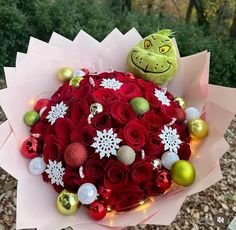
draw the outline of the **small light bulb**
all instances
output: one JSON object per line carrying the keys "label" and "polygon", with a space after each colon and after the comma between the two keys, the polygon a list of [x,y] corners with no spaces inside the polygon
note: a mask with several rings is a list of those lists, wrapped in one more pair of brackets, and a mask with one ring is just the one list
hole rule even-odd
{"label": "small light bulb", "polygon": [[111,212],[112,211],[112,207],[110,206],[108,206],[107,209],[108,212]]}
{"label": "small light bulb", "polygon": [[138,203],[141,205],[145,203],[145,202],[146,201],[142,200]]}

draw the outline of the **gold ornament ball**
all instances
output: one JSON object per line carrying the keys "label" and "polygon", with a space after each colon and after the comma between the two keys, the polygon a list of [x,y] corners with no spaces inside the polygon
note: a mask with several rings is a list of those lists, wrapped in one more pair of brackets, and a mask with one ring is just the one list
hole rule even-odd
{"label": "gold ornament ball", "polygon": [[208,127],[207,123],[203,120],[199,118],[200,119],[193,119],[189,121],[188,120],[187,126],[191,136],[197,139],[202,139],[206,137],[208,133]]}
{"label": "gold ornament ball", "polygon": [[196,176],[195,170],[191,163],[185,160],[178,160],[172,165],[171,170],[171,176],[175,183],[181,186],[187,186],[191,185],[194,181]]}
{"label": "gold ornament ball", "polygon": [[134,150],[129,146],[128,145],[124,145],[120,147],[117,152],[117,158],[118,160],[126,165],[131,165],[135,160],[136,154]]}
{"label": "gold ornament ball", "polygon": [[72,80],[73,74],[74,73],[72,69],[68,67],[64,67],[60,69],[59,70],[57,73],[57,77],[60,82],[65,82],[70,80],[71,78]]}
{"label": "gold ornament ball", "polygon": [[71,215],[75,214],[78,209],[80,202],[79,204],[79,200],[77,194],[73,193],[70,192],[64,189],[58,196],[57,199],[57,208],[59,212],[65,215]]}
{"label": "gold ornament ball", "polygon": [[175,101],[179,104],[182,109],[186,109],[187,108],[187,104],[184,98],[180,97],[175,97],[174,100]]}

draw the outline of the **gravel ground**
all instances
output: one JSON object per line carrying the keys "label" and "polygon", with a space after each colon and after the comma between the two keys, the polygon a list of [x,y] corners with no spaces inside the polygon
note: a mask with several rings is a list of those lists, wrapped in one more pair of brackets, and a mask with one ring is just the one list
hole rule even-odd
{"label": "gravel ground", "polygon": [[[147,229],[146,230],[162,229],[165,230],[175,229],[179,230],[186,229],[198,230],[199,229],[226,229],[226,226],[222,227],[215,226],[214,218],[217,214],[222,213],[227,216],[229,223],[236,214],[236,183],[235,183],[236,167],[236,117],[235,117],[226,132],[225,137],[230,145],[229,151],[224,154],[220,161],[221,168],[223,173],[223,179],[203,192],[193,195],[187,198],[178,214],[172,224],[168,226],[160,226],[150,225],[129,227],[125,230]],[[4,230],[15,229],[16,207],[16,195],[17,181],[6,172],[0,168],[0,230]],[[5,116],[0,108],[0,123],[5,120]],[[0,88],[5,86],[4,82],[0,80]]]}

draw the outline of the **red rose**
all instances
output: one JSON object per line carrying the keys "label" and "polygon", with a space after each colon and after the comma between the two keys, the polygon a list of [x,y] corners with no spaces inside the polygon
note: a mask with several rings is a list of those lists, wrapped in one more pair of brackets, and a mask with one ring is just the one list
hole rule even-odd
{"label": "red rose", "polygon": [[77,141],[82,143],[87,146],[90,146],[94,141],[94,139],[93,139],[96,135],[96,128],[95,130],[93,126],[88,125],[87,126],[74,128],[72,132],[71,133],[71,140],[72,142]]}
{"label": "red rose", "polygon": [[163,124],[161,117],[157,115],[157,114],[152,111],[148,111],[148,112],[144,114],[143,119],[146,123],[149,129],[149,131],[156,132],[159,130],[159,129]]}
{"label": "red rose", "polygon": [[94,159],[89,159],[84,165],[84,174],[86,179],[91,182],[103,178],[104,172],[104,166],[101,161],[102,160]]}
{"label": "red rose", "polygon": [[122,99],[123,97],[124,99],[124,100],[129,102],[131,100],[135,97],[143,96],[142,95],[142,93],[140,89],[136,83],[134,83],[130,82],[132,83],[127,83],[122,85],[120,89],[119,88],[118,92]]}
{"label": "red rose", "polygon": [[92,86],[89,84],[85,84],[87,85],[83,85],[77,89],[73,91],[72,96],[73,99],[76,100],[85,100],[88,102],[86,103],[91,103],[92,97],[91,98],[92,90]]}
{"label": "red rose", "polygon": [[159,89],[159,87],[157,87],[157,85],[151,81],[145,81],[141,79],[137,79],[137,82],[138,84],[142,90],[142,91],[147,92],[154,92],[154,91],[156,88]]}
{"label": "red rose", "polygon": [[164,146],[159,136],[160,133],[159,132],[157,133],[151,132],[149,135],[149,137],[147,143],[144,148],[145,154],[147,156],[156,157],[156,158],[160,157],[160,156],[164,151]]}
{"label": "red rose", "polygon": [[63,180],[65,189],[66,189],[72,192],[76,193],[78,190],[79,186],[83,183],[83,179],[79,176],[78,172],[75,172],[66,170],[65,175],[64,173]]}
{"label": "red rose", "polygon": [[94,116],[95,117],[91,119],[93,127],[97,130],[110,129],[112,126],[111,115],[108,113],[107,113],[104,112],[100,113]]}
{"label": "red rose", "polygon": [[51,135],[48,135],[45,140],[45,145],[43,150],[43,154],[44,160],[48,165],[49,160],[56,160],[57,162],[62,161],[63,156],[62,149],[57,141],[55,136]]}
{"label": "red rose", "polygon": [[83,100],[84,101],[75,102],[71,103],[70,106],[70,117],[72,121],[75,125],[83,125],[88,124],[87,119],[90,113],[90,111],[89,106],[87,102]]}
{"label": "red rose", "polygon": [[111,199],[110,199],[114,210],[119,212],[124,211],[128,211],[138,206],[140,201],[144,199],[144,193],[139,187],[136,183],[132,182],[128,182],[124,188],[118,191],[113,192],[112,195]]}
{"label": "red rose", "polygon": [[128,123],[128,122],[136,117],[136,114],[129,103],[123,102],[116,102],[118,103],[114,103],[111,108],[111,112],[112,116],[118,124],[119,125],[124,125]]}
{"label": "red rose", "polygon": [[128,181],[129,175],[129,167],[124,164],[116,160],[112,160],[106,165],[105,170],[104,183],[105,187],[113,190],[116,191],[119,189],[120,189],[126,185]]}
{"label": "red rose", "polygon": [[72,127],[73,129],[73,125],[70,119],[64,118],[58,118],[55,123],[54,130],[55,128],[55,133],[57,140],[58,144],[62,147],[63,150],[71,141],[71,136],[70,138]]}
{"label": "red rose", "polygon": [[143,162],[142,160],[133,164],[132,169],[131,176],[132,174],[132,179],[136,182],[141,183],[146,181],[151,180],[153,173],[153,168],[151,163],[145,162]]}
{"label": "red rose", "polygon": [[191,149],[189,144],[183,143],[179,146],[181,147],[178,149],[178,155],[181,161],[182,160],[186,160],[188,161],[191,155]]}
{"label": "red rose", "polygon": [[101,88],[97,90],[93,93],[93,100],[96,102],[100,103],[104,106],[110,105],[111,104],[118,100],[118,97],[116,93],[113,89]]}
{"label": "red rose", "polygon": [[145,193],[146,196],[148,197],[152,196],[156,196],[162,193],[161,192],[160,190],[153,181],[146,181],[148,182],[144,182],[141,186],[141,189],[143,189]]}
{"label": "red rose", "polygon": [[123,133],[126,143],[136,151],[140,151],[145,144],[148,137],[148,132],[144,125],[140,120],[136,119],[132,120],[124,127]]}

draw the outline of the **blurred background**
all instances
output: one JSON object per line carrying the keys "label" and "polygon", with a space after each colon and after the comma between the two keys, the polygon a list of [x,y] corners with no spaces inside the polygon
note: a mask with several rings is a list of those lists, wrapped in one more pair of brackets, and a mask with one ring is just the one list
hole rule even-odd
{"label": "blurred background", "polygon": [[236,0],[127,0],[35,0],[0,0],[0,78],[4,79],[3,66],[14,66],[14,62],[17,51],[26,52],[28,42],[31,35],[42,40],[48,41],[53,31],[61,34],[72,40],[81,28],[100,41],[115,27],[116,27],[124,33],[134,26],[143,37],[158,30],[158,29],[169,28],[176,32],[176,37],[182,57],[188,55],[208,49],[211,53],[210,82],[215,84],[227,86],[236,87]]}

